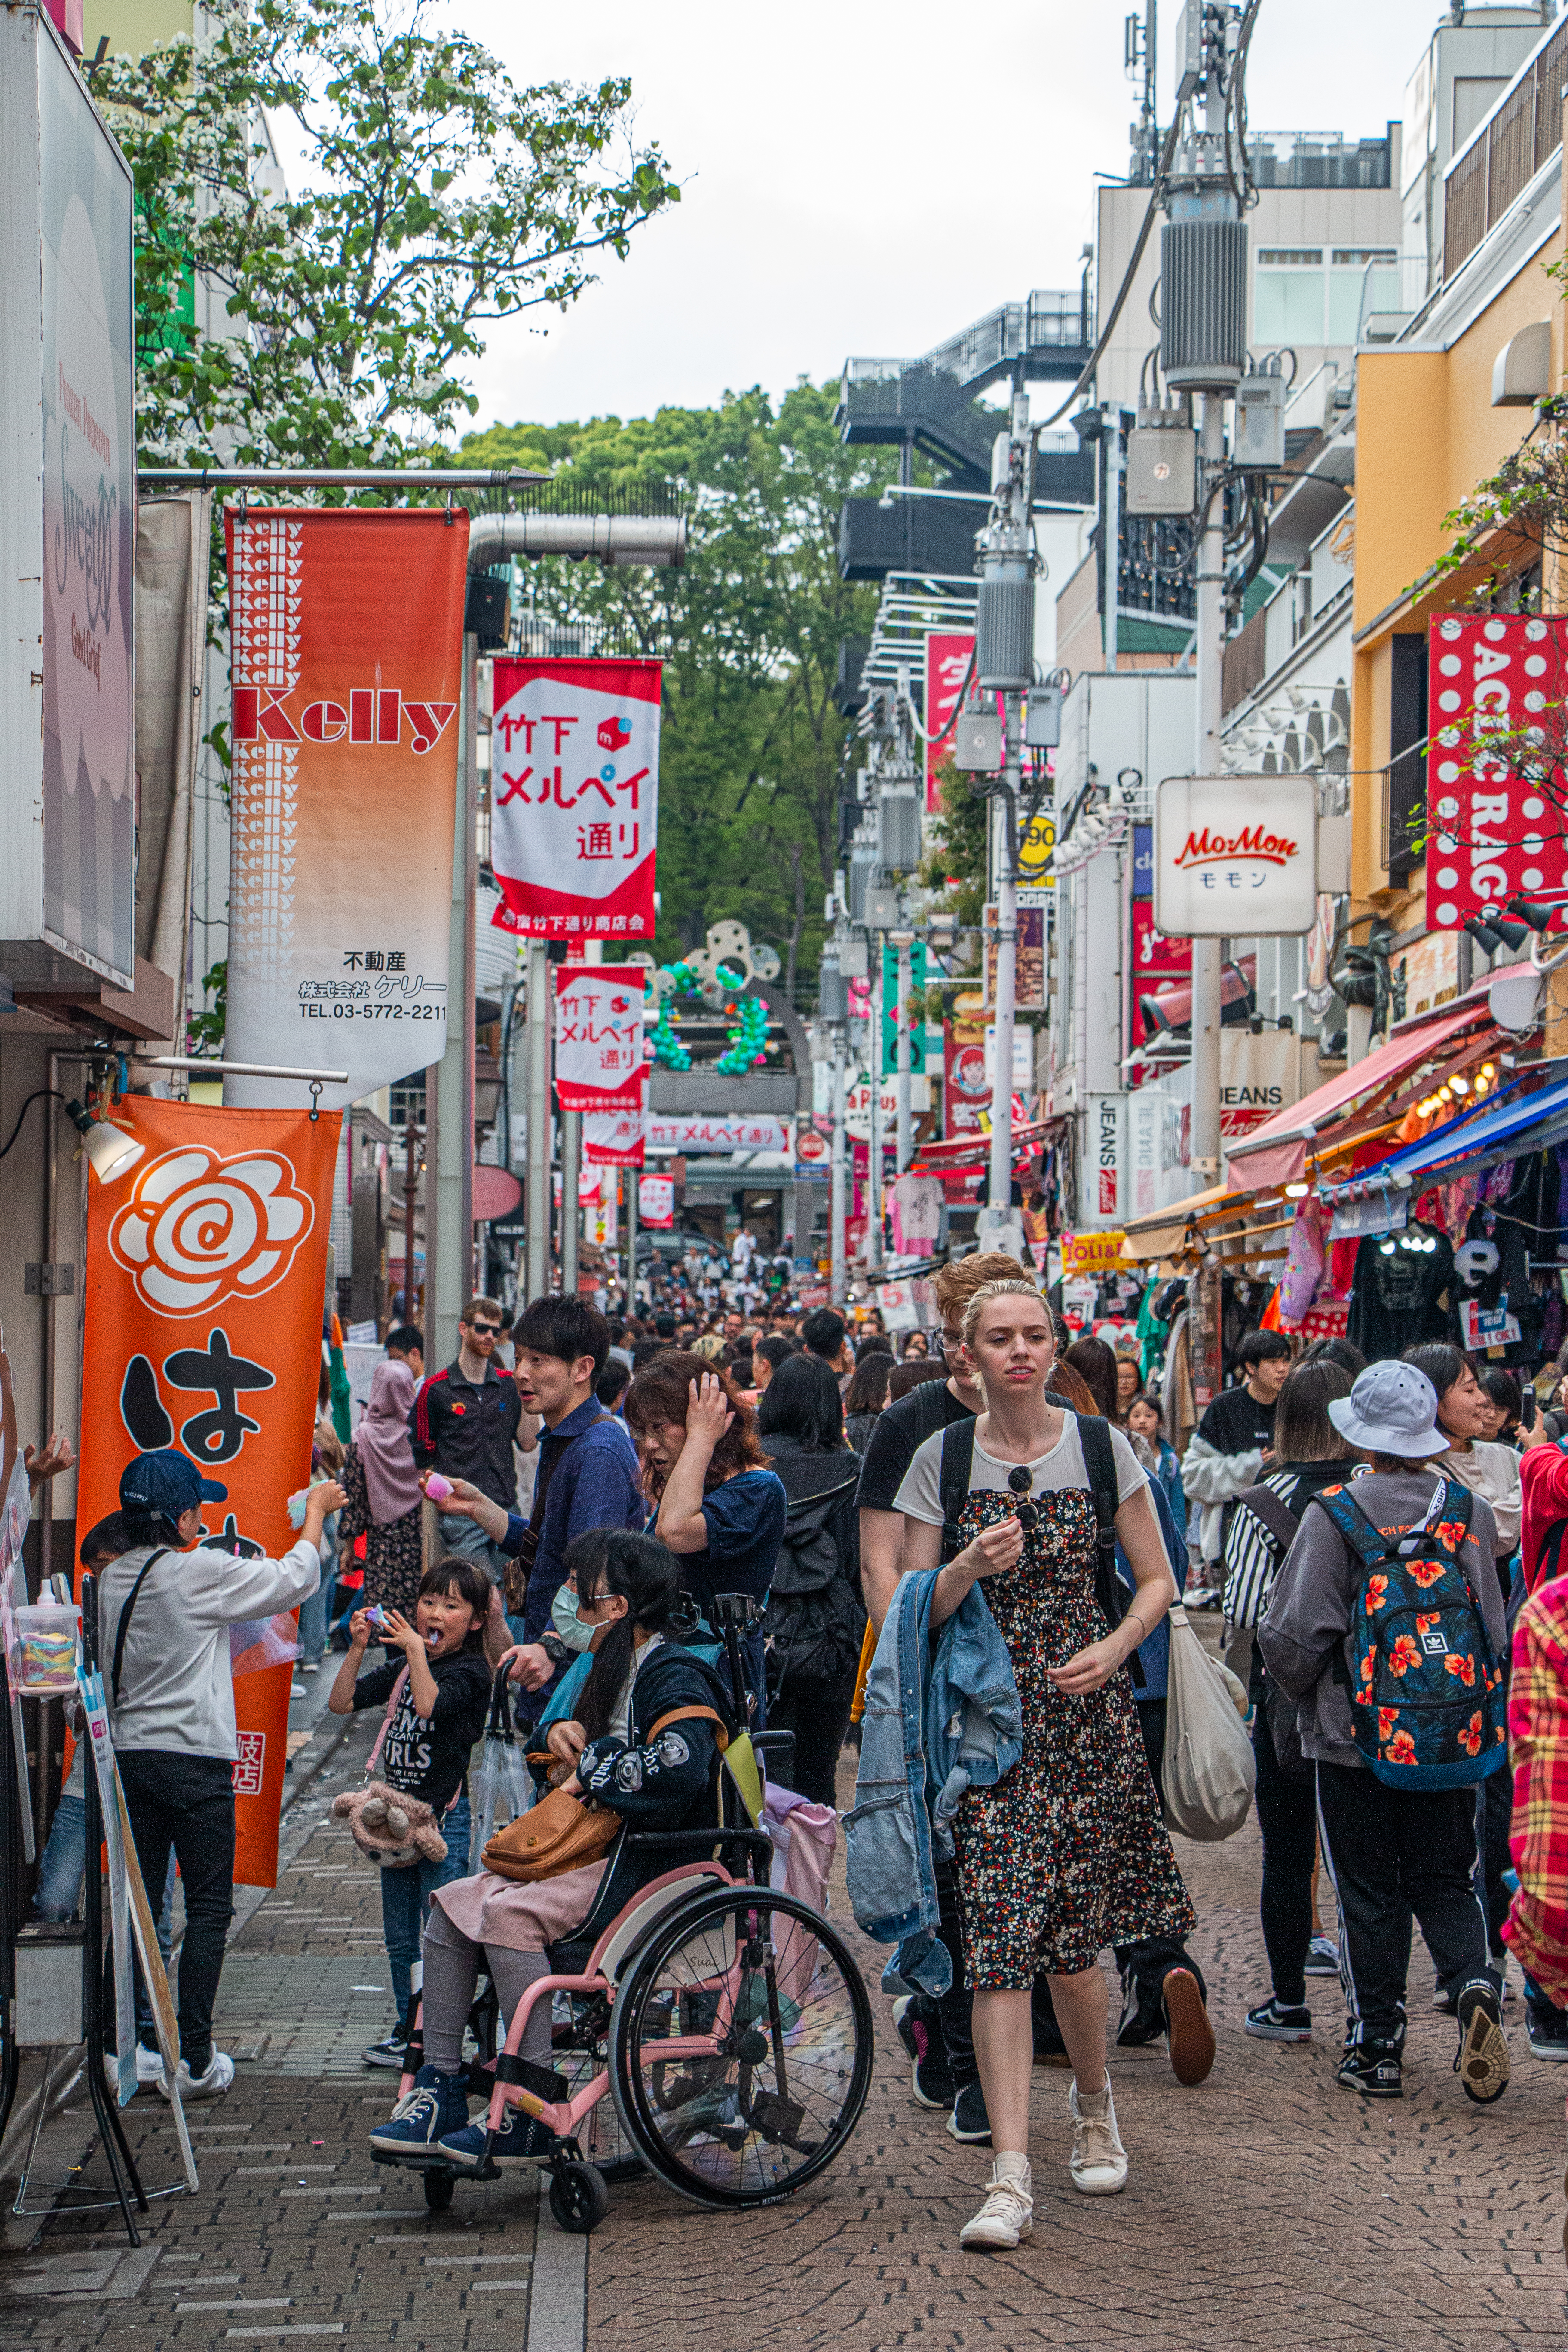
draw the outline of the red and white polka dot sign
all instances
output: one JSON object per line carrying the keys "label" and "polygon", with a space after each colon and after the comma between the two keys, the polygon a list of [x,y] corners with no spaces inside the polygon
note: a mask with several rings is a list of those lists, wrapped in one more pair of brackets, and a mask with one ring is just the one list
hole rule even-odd
{"label": "red and white polka dot sign", "polygon": [[1463,615],[1436,617],[1430,630],[1428,830],[1426,844],[1426,919],[1429,929],[1453,930],[1472,916],[1500,908],[1514,893],[1557,892],[1568,887],[1564,781],[1561,757],[1568,734],[1568,619],[1519,615]]}

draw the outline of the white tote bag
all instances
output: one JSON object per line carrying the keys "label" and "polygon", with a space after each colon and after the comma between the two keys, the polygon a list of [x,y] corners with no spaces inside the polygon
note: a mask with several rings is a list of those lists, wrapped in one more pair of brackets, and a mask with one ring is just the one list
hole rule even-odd
{"label": "white tote bag", "polygon": [[1246,1693],[1234,1675],[1205,1649],[1180,1603],[1171,1607],[1166,1728],[1163,1758],[1163,1812],[1168,1825],[1197,1842],[1219,1842],[1235,1833],[1247,1820],[1254,1794],[1257,1764],[1245,1726]]}

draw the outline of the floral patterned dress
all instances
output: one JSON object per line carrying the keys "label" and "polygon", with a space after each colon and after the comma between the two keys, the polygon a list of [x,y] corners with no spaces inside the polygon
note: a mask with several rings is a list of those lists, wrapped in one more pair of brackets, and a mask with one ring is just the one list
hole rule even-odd
{"label": "floral patterned dress", "polygon": [[[1017,1766],[993,1787],[969,1790],[954,1822],[967,1980],[981,1990],[1026,1990],[1039,1969],[1069,1975],[1092,1965],[1101,1949],[1156,1936],[1182,1938],[1196,1921],[1163,1824],[1125,1673],[1088,1695],[1063,1695],[1046,1675],[1109,1631],[1095,1598],[1096,1523],[1089,1493],[1068,1488],[1033,1496],[1041,1524],[1025,1534],[1022,1559],[1011,1572],[985,1579],[983,1591],[1009,1653],[1023,1712],[1023,1751]],[[967,1497],[960,1520],[964,1541],[1010,1515],[1010,1498],[996,1489],[975,1489]]]}
{"label": "floral patterned dress", "polygon": [[338,1517],[339,1560],[347,1560],[354,1540],[362,1532],[366,1538],[364,1605],[379,1603],[395,1610],[412,1622],[422,1571],[421,1512],[417,1506],[397,1519],[379,1525],[372,1517],[364,1470],[356,1445],[349,1444],[340,1476],[347,1499]]}

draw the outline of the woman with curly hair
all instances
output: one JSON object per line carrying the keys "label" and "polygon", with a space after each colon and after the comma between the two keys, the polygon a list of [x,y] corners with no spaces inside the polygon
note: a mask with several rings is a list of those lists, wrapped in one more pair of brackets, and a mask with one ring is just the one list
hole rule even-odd
{"label": "woman with curly hair", "polygon": [[[691,1350],[671,1349],[647,1363],[636,1375],[625,1399],[625,1417],[641,1458],[644,1491],[657,1516],[651,1532],[681,1560],[682,1583],[711,1628],[715,1595],[743,1592],[765,1607],[785,1522],[786,1493],[757,1439],[754,1415],[728,1374]],[[763,1646],[759,1623],[742,1644],[751,1697],[752,1729],[763,1728],[766,1715]]]}

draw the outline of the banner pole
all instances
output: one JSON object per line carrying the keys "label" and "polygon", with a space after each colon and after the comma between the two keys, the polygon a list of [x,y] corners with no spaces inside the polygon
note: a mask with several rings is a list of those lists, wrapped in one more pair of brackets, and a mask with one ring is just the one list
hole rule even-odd
{"label": "banner pole", "polygon": [[548,1288],[551,1214],[550,1058],[551,1034],[550,971],[546,943],[541,937],[528,940],[527,992],[527,1093],[526,1298],[530,1301],[544,1296]]}
{"label": "banner pole", "polygon": [[576,1297],[579,1265],[579,1244],[582,1218],[578,1195],[581,1166],[582,1113],[563,1110],[561,1115],[563,1137],[563,1182],[561,1243],[561,1287],[563,1297]]}
{"label": "banner pole", "polygon": [[636,1314],[637,1251],[638,1219],[638,1203],[637,1190],[641,1172],[634,1167],[625,1171],[626,1188],[626,1248],[623,1314],[628,1318]]}

